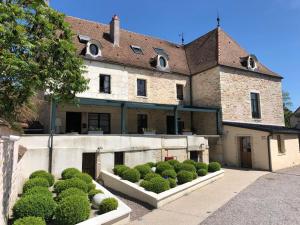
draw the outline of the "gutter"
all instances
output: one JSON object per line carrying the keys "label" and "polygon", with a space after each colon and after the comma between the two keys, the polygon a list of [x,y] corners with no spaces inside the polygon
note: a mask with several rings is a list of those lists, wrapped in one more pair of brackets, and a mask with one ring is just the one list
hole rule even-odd
{"label": "gutter", "polygon": [[270,132],[267,138],[268,144],[267,142],[268,146],[268,153],[269,167],[269,171],[272,172],[273,171],[272,164],[271,152],[270,139],[273,134],[271,133]]}

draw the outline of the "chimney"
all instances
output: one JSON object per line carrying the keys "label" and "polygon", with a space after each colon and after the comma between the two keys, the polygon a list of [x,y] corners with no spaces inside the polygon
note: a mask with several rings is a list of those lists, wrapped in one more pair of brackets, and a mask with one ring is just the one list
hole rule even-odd
{"label": "chimney", "polygon": [[119,47],[120,41],[120,20],[118,16],[116,15],[115,14],[112,18],[112,19],[110,23],[110,36],[114,46],[115,46]]}

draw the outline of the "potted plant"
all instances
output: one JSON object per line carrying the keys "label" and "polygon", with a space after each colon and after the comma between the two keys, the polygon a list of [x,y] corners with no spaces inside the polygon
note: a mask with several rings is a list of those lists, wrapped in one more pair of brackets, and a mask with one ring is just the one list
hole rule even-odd
{"label": "potted plant", "polygon": [[88,131],[88,134],[93,135],[103,135],[103,130],[102,129],[97,127],[98,128],[95,128],[91,130]]}
{"label": "potted plant", "polygon": [[155,135],[156,134],[156,130],[155,129],[147,128],[143,128],[143,134],[146,135]]}
{"label": "potted plant", "polygon": [[193,135],[193,132],[192,131],[187,129],[183,129],[182,135]]}

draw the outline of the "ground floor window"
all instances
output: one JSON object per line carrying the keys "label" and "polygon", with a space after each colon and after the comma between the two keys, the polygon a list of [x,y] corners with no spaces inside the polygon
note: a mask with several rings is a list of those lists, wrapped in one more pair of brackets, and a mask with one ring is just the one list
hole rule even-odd
{"label": "ground floor window", "polygon": [[200,161],[199,160],[199,156],[198,158],[199,152],[197,151],[191,151],[190,154],[190,159],[196,162]]}
{"label": "ground floor window", "polygon": [[281,135],[277,135],[277,141],[278,149],[278,153],[282,153],[280,154],[285,153],[285,151],[282,138],[281,139]]}
{"label": "ground floor window", "polygon": [[123,165],[124,163],[124,152],[115,152],[114,155],[114,163],[115,167],[117,165]]}
{"label": "ground floor window", "polygon": [[111,128],[110,130],[111,124],[110,126],[111,121],[110,114],[108,113],[89,113],[88,116],[88,127],[89,131],[98,131],[102,130],[104,134],[110,134],[111,132]]}
{"label": "ground floor window", "polygon": [[143,134],[143,129],[147,129],[148,127],[148,119],[146,114],[138,114],[137,117],[137,131],[139,134]]}

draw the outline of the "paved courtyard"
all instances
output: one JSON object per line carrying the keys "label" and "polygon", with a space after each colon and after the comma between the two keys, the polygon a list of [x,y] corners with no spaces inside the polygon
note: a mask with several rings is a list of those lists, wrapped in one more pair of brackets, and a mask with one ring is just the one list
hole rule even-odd
{"label": "paved courtyard", "polygon": [[293,167],[295,168],[286,169],[275,173],[271,173],[261,177],[258,180],[243,191],[201,223],[201,225],[212,225],[210,224],[219,225],[293,225],[300,224],[300,167]]}

